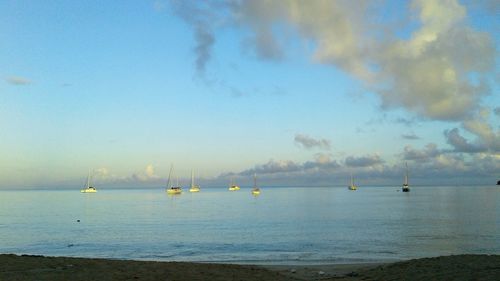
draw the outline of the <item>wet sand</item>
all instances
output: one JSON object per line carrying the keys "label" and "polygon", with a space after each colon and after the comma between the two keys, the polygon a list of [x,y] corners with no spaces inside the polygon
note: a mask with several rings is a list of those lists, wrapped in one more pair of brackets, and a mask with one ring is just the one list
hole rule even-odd
{"label": "wet sand", "polygon": [[266,266],[200,263],[139,261],[56,257],[30,256],[25,255],[21,256],[4,254],[0,256],[0,280],[114,280],[148,280],[185,281],[208,280],[212,281],[225,280],[250,280],[270,281],[293,280],[314,280],[318,281],[333,280],[499,280],[500,272],[500,255],[461,255],[419,259],[386,264],[344,264],[295,266],[291,265],[272,265]]}

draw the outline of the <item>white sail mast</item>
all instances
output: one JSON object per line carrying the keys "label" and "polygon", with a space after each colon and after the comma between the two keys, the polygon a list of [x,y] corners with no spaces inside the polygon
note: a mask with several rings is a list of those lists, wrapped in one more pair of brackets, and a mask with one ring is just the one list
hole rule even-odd
{"label": "white sail mast", "polygon": [[194,172],[192,168],[191,177],[191,188],[195,187],[194,186]]}
{"label": "white sail mast", "polygon": [[404,181],[405,185],[408,185],[408,169],[407,162],[405,162],[406,171],[405,176],[405,183]]}
{"label": "white sail mast", "polygon": [[171,178],[173,170],[173,164],[171,164],[171,169],[170,167],[169,175],[167,183],[167,188],[170,188],[171,187],[170,183],[171,185]]}
{"label": "white sail mast", "polygon": [[87,180],[87,184],[86,188],[89,188],[90,186],[90,168],[89,170]]}

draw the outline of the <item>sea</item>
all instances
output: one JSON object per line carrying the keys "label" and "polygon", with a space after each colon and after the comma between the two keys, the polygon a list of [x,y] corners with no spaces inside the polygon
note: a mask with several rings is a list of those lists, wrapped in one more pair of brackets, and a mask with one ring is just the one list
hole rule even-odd
{"label": "sea", "polygon": [[500,186],[487,186],[412,186],[410,193],[403,193],[398,186],[359,187],[358,191],[350,191],[345,187],[262,187],[260,196],[253,196],[248,188],[230,192],[226,187],[203,188],[198,194],[185,191],[182,195],[167,195],[164,189],[111,189],[99,188],[96,194],[81,194],[79,190],[0,190],[0,253],[163,261],[217,262],[247,264],[325,264],[385,262],[414,258],[461,254],[500,254]]}

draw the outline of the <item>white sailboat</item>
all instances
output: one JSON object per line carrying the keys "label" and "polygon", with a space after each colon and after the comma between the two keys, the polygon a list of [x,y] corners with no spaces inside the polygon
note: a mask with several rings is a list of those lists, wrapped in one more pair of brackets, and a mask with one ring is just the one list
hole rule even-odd
{"label": "white sailboat", "polygon": [[257,187],[257,184],[256,175],[254,172],[254,185],[252,190],[252,194],[255,195],[259,195],[261,191],[260,192],[260,188]]}
{"label": "white sailboat", "polygon": [[353,184],[355,183],[353,181],[353,176],[351,172],[350,185],[348,187],[349,190],[357,190],[357,186]]}
{"label": "white sailboat", "polygon": [[93,193],[97,192],[96,188],[91,185],[91,173],[89,168],[88,178],[87,176],[87,181],[86,185],[84,189],[81,189],[81,193]]}
{"label": "white sailboat", "polygon": [[195,185],[194,180],[194,173],[192,169],[191,178],[191,185],[189,191],[192,192],[200,192],[200,187],[199,185]]}
{"label": "white sailboat", "polygon": [[178,179],[177,177],[176,184],[177,185],[173,185],[172,181],[173,169],[173,165],[171,165],[171,166],[167,183],[167,187],[166,190],[167,194],[181,194],[182,192],[182,188],[178,183]]}
{"label": "white sailboat", "polygon": [[235,191],[240,190],[240,187],[236,184],[233,182],[233,178],[231,178],[230,186],[229,187],[229,191]]}
{"label": "white sailboat", "polygon": [[405,174],[404,181],[402,188],[402,192],[408,192],[410,191],[408,179],[408,167],[406,162],[405,161],[406,170]]}

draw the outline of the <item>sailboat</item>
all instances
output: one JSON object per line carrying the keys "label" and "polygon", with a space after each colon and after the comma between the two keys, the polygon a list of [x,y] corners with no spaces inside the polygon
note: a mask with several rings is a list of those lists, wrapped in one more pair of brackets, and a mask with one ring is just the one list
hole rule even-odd
{"label": "sailboat", "polygon": [[199,185],[195,185],[194,180],[194,173],[192,169],[191,178],[191,186],[189,190],[191,192],[200,192],[200,187]]}
{"label": "sailboat", "polygon": [[91,174],[89,169],[88,178],[87,176],[87,181],[86,185],[84,189],[81,189],[81,193],[93,193],[97,192],[96,188],[91,185]]}
{"label": "sailboat", "polygon": [[354,185],[353,180],[353,176],[351,172],[350,185],[348,187],[349,190],[357,190],[357,186]]}
{"label": "sailboat", "polygon": [[167,183],[167,187],[166,190],[167,194],[181,194],[182,192],[182,188],[178,183],[178,177],[177,180],[176,185],[173,185],[172,182],[173,169],[173,165],[171,165],[171,166]]}
{"label": "sailboat", "polygon": [[240,190],[240,187],[233,182],[233,178],[231,178],[231,182],[229,187],[229,191],[235,191]]}
{"label": "sailboat", "polygon": [[260,194],[260,190],[257,186],[256,174],[254,174],[254,185],[252,190],[252,194],[254,195],[258,195]]}
{"label": "sailboat", "polygon": [[408,167],[406,162],[405,161],[406,171],[404,179],[404,182],[402,188],[402,192],[409,192],[410,190],[408,180]]}

